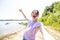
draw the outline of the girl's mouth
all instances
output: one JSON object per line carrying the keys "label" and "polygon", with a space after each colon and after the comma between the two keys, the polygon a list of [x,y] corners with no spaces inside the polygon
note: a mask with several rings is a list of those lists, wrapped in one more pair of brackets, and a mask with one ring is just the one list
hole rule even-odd
{"label": "girl's mouth", "polygon": [[34,19],[36,16],[33,16]]}

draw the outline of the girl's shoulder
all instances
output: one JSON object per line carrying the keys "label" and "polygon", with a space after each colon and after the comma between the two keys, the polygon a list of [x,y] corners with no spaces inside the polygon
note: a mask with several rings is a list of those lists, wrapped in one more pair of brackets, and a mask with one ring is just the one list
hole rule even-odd
{"label": "girl's shoulder", "polygon": [[35,24],[37,26],[41,26],[41,23],[37,21]]}

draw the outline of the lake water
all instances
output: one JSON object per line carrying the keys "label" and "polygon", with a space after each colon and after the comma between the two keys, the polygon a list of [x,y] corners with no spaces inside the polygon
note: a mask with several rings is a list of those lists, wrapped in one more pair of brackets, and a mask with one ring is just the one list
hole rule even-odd
{"label": "lake water", "polygon": [[0,21],[0,34],[2,34],[13,31],[16,31],[20,28],[24,26],[18,23],[25,22],[27,21]]}

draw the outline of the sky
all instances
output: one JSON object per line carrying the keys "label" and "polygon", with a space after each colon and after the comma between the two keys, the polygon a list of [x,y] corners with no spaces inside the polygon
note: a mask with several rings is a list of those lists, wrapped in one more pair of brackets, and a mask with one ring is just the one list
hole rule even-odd
{"label": "sky", "polygon": [[19,12],[19,10],[21,7],[24,13],[27,17],[29,19],[31,19],[31,14],[32,10],[36,9],[39,10],[40,15],[39,16],[40,18],[46,6],[49,6],[53,3],[58,1],[60,0],[0,0],[0,19],[24,19],[23,15]]}

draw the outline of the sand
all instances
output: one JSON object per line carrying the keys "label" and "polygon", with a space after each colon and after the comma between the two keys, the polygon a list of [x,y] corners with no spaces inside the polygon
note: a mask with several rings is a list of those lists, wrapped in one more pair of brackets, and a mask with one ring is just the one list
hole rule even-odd
{"label": "sand", "polygon": [[[0,40],[22,40],[23,39],[23,35],[25,31],[25,28],[27,27],[21,27],[20,30],[19,28],[17,32],[11,32],[6,34],[1,37],[0,36]],[[36,35],[36,38],[34,39],[38,40],[42,40],[43,38],[41,34],[42,33],[38,31]]]}
{"label": "sand", "polygon": [[[22,40],[23,39],[23,35],[25,31],[26,27],[24,27],[26,26],[22,27],[19,29],[17,30],[19,31],[13,32],[13,31],[4,35],[0,36],[0,40]],[[50,34],[51,36],[52,34],[52,38],[53,36],[56,40],[60,40],[60,34],[54,30],[55,31],[51,31],[52,29],[47,27],[47,29]],[[40,31],[38,31],[36,35],[35,40],[44,40],[42,35]],[[58,36],[58,34],[59,34],[59,35]]]}

